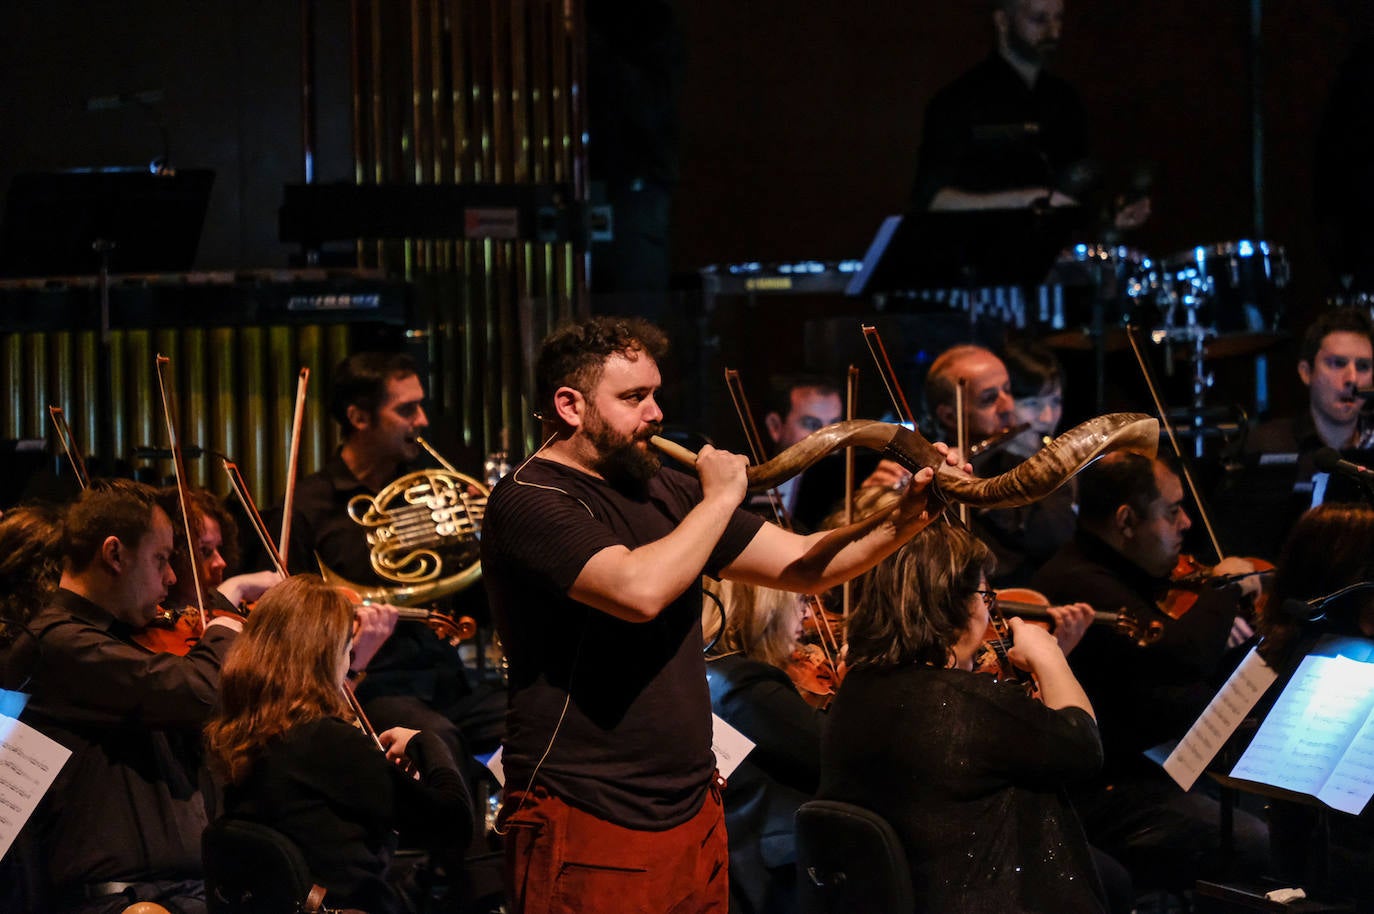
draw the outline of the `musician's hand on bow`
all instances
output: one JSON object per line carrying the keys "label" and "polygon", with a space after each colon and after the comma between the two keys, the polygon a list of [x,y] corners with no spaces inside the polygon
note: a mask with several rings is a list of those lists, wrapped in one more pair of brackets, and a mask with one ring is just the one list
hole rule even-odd
{"label": "musician's hand on bow", "polygon": [[267,589],[284,579],[282,575],[275,571],[262,571],[237,575],[227,579],[218,587],[218,591],[234,606],[256,602]]}
{"label": "musician's hand on bow", "polygon": [[1062,651],[1065,655],[1069,654],[1080,641],[1094,620],[1094,610],[1089,604],[1079,602],[1060,606],[1051,606],[1046,610],[1053,621],[1052,632]]}
{"label": "musician's hand on bow", "polygon": [[1242,575],[1235,582],[1240,589],[1242,597],[1252,599],[1256,598],[1261,594],[1263,584],[1261,575],[1257,571],[1255,563],[1249,559],[1235,556],[1222,558],[1211,570],[1212,576],[1223,575]]}
{"label": "musician's hand on bow", "polygon": [[377,738],[385,751],[387,759],[401,765],[409,760],[406,752],[410,740],[421,731],[402,727],[394,727],[378,734]]}
{"label": "musician's hand on bow", "polygon": [[370,661],[394,630],[398,616],[397,607],[387,604],[364,602],[355,606],[355,630],[350,667],[350,671],[359,672],[365,670]]}

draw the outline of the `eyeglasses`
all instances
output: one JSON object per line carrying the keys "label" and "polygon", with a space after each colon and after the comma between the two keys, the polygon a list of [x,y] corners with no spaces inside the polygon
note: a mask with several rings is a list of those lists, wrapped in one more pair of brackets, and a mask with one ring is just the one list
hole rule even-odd
{"label": "eyeglasses", "polygon": [[997,605],[997,591],[988,589],[986,590],[977,590],[973,592],[982,597],[986,607],[990,609]]}

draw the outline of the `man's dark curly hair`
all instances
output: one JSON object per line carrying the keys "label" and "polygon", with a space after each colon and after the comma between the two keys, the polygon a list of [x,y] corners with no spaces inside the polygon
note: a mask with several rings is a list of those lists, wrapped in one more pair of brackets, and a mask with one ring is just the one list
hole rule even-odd
{"label": "man's dark curly hair", "polygon": [[584,321],[560,327],[544,339],[536,366],[536,404],[542,419],[555,422],[554,393],[566,385],[588,396],[599,382],[607,359],[614,354],[630,355],[643,352],[656,361],[661,361],[668,351],[669,345],[666,335],[655,325],[639,317],[596,316]]}

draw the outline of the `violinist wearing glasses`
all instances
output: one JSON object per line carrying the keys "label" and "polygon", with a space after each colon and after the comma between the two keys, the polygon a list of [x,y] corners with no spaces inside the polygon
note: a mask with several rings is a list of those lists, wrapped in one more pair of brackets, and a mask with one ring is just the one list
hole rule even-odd
{"label": "violinist wearing glasses", "polygon": [[822,741],[820,798],[854,803],[883,814],[903,841],[921,912],[1057,911],[1078,914],[1107,911],[1107,903],[1083,831],[1065,793],[1065,785],[1091,777],[1101,765],[1102,752],[1091,704],[1053,635],[1019,619],[1011,619],[1009,661],[1033,675],[1039,689],[1039,701],[1017,685],[973,671],[974,657],[981,651],[995,597],[987,582],[994,560],[987,547],[954,522],[937,521],[861,578],[848,626],[848,673],[831,708]]}
{"label": "violinist wearing glasses", "polygon": [[[212,770],[225,781],[225,815],[269,825],[301,847],[313,880],[327,890],[325,902],[330,908],[351,908],[381,914],[404,910],[400,896],[387,880],[387,867],[398,831],[439,844],[466,843],[472,827],[472,806],[464,780],[445,742],[434,733],[397,727],[380,733],[375,744],[355,725],[343,690],[360,624],[351,600],[313,574],[293,576],[269,590],[259,601],[224,664],[220,685],[220,707],[205,730]],[[397,765],[407,760],[418,773],[418,779]]]}
{"label": "violinist wearing glasses", "polygon": [[[1244,574],[1221,587],[1202,586],[1188,612],[1178,615],[1176,603],[1165,603],[1190,520],[1184,506],[1181,478],[1164,462],[1128,451],[1106,455],[1078,476],[1079,517],[1077,534],[1037,574],[1031,583],[1051,600],[1085,600],[1099,610],[1124,611],[1142,624],[1159,623],[1161,636],[1147,647],[1111,629],[1092,626],[1070,658],[1074,670],[1097,710],[1105,756],[1102,775],[1075,792],[1074,801],[1091,841],[1127,866],[1140,890],[1188,891],[1200,877],[1224,877],[1218,802],[1197,787],[1184,794],[1144,752],[1160,744],[1181,738],[1215,693],[1227,671],[1224,664],[1243,594],[1256,594],[1260,584],[1251,561],[1229,557],[1212,569],[1219,583]],[[1239,810],[1235,813],[1233,870],[1253,874],[1263,870],[1267,856],[1265,827],[1259,820]]]}

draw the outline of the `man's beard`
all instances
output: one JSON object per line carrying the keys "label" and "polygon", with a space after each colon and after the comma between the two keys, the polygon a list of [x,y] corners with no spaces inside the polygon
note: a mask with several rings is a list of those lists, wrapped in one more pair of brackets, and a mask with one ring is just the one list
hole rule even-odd
{"label": "man's beard", "polygon": [[1036,43],[1027,41],[1012,28],[1008,36],[1008,48],[1016,57],[1028,64],[1041,67],[1046,66],[1058,52],[1059,45],[1057,41],[1044,41]]}
{"label": "man's beard", "polygon": [[584,426],[588,439],[594,446],[598,456],[592,467],[604,477],[613,482],[630,482],[642,484],[653,478],[661,469],[661,461],[656,451],[651,448],[640,449],[637,443],[661,432],[661,426],[656,423],[649,425],[641,435],[624,435],[614,431],[594,410],[588,413]]}

